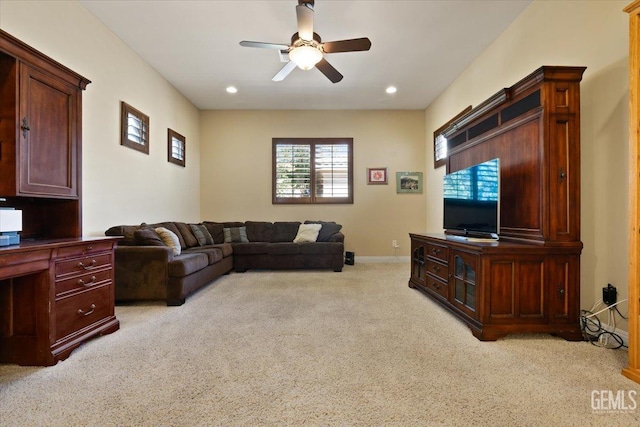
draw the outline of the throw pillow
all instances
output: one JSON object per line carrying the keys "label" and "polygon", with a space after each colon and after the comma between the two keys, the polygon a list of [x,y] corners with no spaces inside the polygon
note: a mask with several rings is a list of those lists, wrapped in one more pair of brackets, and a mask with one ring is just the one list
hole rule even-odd
{"label": "throw pillow", "polygon": [[165,245],[173,249],[173,254],[176,256],[181,254],[181,246],[178,237],[175,233],[168,229],[163,227],[159,227],[155,229],[158,234],[162,240]]}
{"label": "throw pillow", "polygon": [[322,227],[322,224],[300,224],[297,235],[293,241],[294,243],[311,242],[315,242]]}
{"label": "throw pillow", "polygon": [[246,231],[246,227],[231,227],[229,228],[224,228],[224,243],[242,242],[244,243],[248,242]]}
{"label": "throw pillow", "polygon": [[189,224],[200,246],[210,245],[214,244],[213,238],[207,229],[203,224]]}
{"label": "throw pillow", "polygon": [[173,222],[179,231],[181,236],[184,242],[183,248],[188,248],[198,246],[199,242],[192,232],[192,228],[187,224],[182,222]]}
{"label": "throw pillow", "polygon": [[137,245],[146,246],[164,246],[163,241],[153,228],[147,226],[139,229],[134,232],[134,238]]}
{"label": "throw pillow", "polygon": [[322,227],[319,233],[317,240],[319,242],[327,242],[331,241],[332,236],[340,231],[343,226],[334,222],[314,221],[305,221],[305,224],[322,224]]}

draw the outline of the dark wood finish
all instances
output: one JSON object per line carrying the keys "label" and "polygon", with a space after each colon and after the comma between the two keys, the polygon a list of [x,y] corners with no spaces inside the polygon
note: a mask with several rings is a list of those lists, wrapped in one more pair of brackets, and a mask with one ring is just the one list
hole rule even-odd
{"label": "dark wood finish", "polygon": [[12,363],[27,365],[49,366],[67,358],[75,348],[92,337],[113,332],[119,329],[119,321],[115,318],[114,303],[113,266],[114,248],[118,238],[80,238],[20,243],[20,245],[0,248],[0,363]]}
{"label": "dark wood finish", "polygon": [[82,91],[90,81],[27,45],[0,29],[0,197],[8,198],[6,202],[0,202],[0,206],[16,207],[23,210],[23,238],[44,238],[77,237],[82,235],[81,216],[81,169]]}
{"label": "dark wood finish", "polygon": [[557,67],[543,66],[508,89],[502,90],[453,123],[444,132],[450,143],[457,140],[457,145],[449,148],[447,172],[453,172],[498,157],[500,161],[501,183],[500,239],[524,241],[540,244],[556,244],[580,241],[580,106],[579,83],[586,67]]}
{"label": "dark wood finish", "polygon": [[[586,67],[555,67],[543,66],[511,87],[500,91],[451,123],[447,128],[440,131],[448,140],[447,172],[453,172],[495,158],[500,158],[500,242],[474,243],[456,236],[411,234],[412,246],[412,273],[409,286],[420,289],[467,323],[476,337],[483,340],[494,340],[509,333],[552,333],[570,340],[582,340],[579,321],[580,281],[579,263],[582,246],[580,239],[580,107],[579,83]],[[441,270],[435,271],[429,266],[436,266]]]}
{"label": "dark wood finish", "polygon": [[437,146],[436,140],[438,136],[442,135],[445,130],[450,127],[452,123],[459,119],[468,113],[472,110],[472,106],[470,105],[463,110],[439,128],[434,132],[434,144],[433,148],[434,156],[434,168],[437,168],[446,165],[447,160],[447,156],[440,158],[438,157]]}
{"label": "dark wood finish", "polygon": [[[477,338],[483,340],[495,340],[511,333],[550,333],[571,340],[582,340],[579,324],[579,257],[582,247],[579,243],[554,247],[512,242],[477,243],[461,241],[458,237],[433,234],[410,234],[412,251],[410,287],[419,289],[465,322]],[[463,267],[461,271],[456,271],[456,258]]]}

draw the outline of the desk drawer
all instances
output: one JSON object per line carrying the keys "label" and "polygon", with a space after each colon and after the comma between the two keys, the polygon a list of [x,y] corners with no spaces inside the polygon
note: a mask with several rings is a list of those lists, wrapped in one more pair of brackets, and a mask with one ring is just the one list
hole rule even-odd
{"label": "desk drawer", "polygon": [[56,300],[56,338],[60,339],[92,324],[112,314],[113,301],[111,301],[112,297],[112,284],[106,284],[83,292],[78,293]]}
{"label": "desk drawer", "polygon": [[111,251],[114,242],[103,242],[97,241],[95,242],[84,242],[80,244],[72,246],[58,248],[58,258],[64,258],[77,256],[81,256],[107,251]]}
{"label": "desk drawer", "polygon": [[448,266],[432,260],[428,259],[426,264],[428,264],[426,268],[428,273],[438,277],[444,281],[448,281]]}
{"label": "desk drawer", "polygon": [[440,260],[446,264],[448,261],[448,248],[444,246],[437,245],[432,243],[427,243],[427,251],[426,255]]}
{"label": "desk drawer", "polygon": [[70,293],[75,292],[97,286],[112,279],[112,269],[107,269],[94,272],[90,272],[83,275],[70,278],[56,282],[56,298],[60,297]]}
{"label": "desk drawer", "polygon": [[427,275],[426,280],[427,288],[437,293],[446,299],[448,299],[448,284],[436,278],[431,275]]}
{"label": "desk drawer", "polygon": [[60,278],[69,275],[86,274],[99,269],[111,268],[112,262],[112,255],[110,251],[109,253],[96,254],[95,256],[88,256],[61,261],[56,263],[56,278]]}

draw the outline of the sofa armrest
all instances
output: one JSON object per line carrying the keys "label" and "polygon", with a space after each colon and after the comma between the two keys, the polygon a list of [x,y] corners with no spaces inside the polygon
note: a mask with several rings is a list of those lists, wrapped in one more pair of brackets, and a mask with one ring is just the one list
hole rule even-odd
{"label": "sofa armrest", "polygon": [[166,299],[168,275],[168,264],[173,258],[173,253],[171,248],[163,246],[118,246],[115,251],[115,300],[120,301]]}

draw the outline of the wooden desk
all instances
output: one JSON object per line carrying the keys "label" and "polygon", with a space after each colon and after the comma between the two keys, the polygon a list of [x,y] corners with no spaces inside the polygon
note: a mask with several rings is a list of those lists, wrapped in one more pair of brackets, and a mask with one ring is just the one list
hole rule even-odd
{"label": "wooden desk", "polygon": [[91,337],[113,332],[119,329],[119,321],[115,318],[114,305],[113,266],[114,248],[118,238],[97,237],[26,241],[18,245],[0,247],[0,363],[12,363],[23,365],[49,366],[67,358],[75,348]]}

